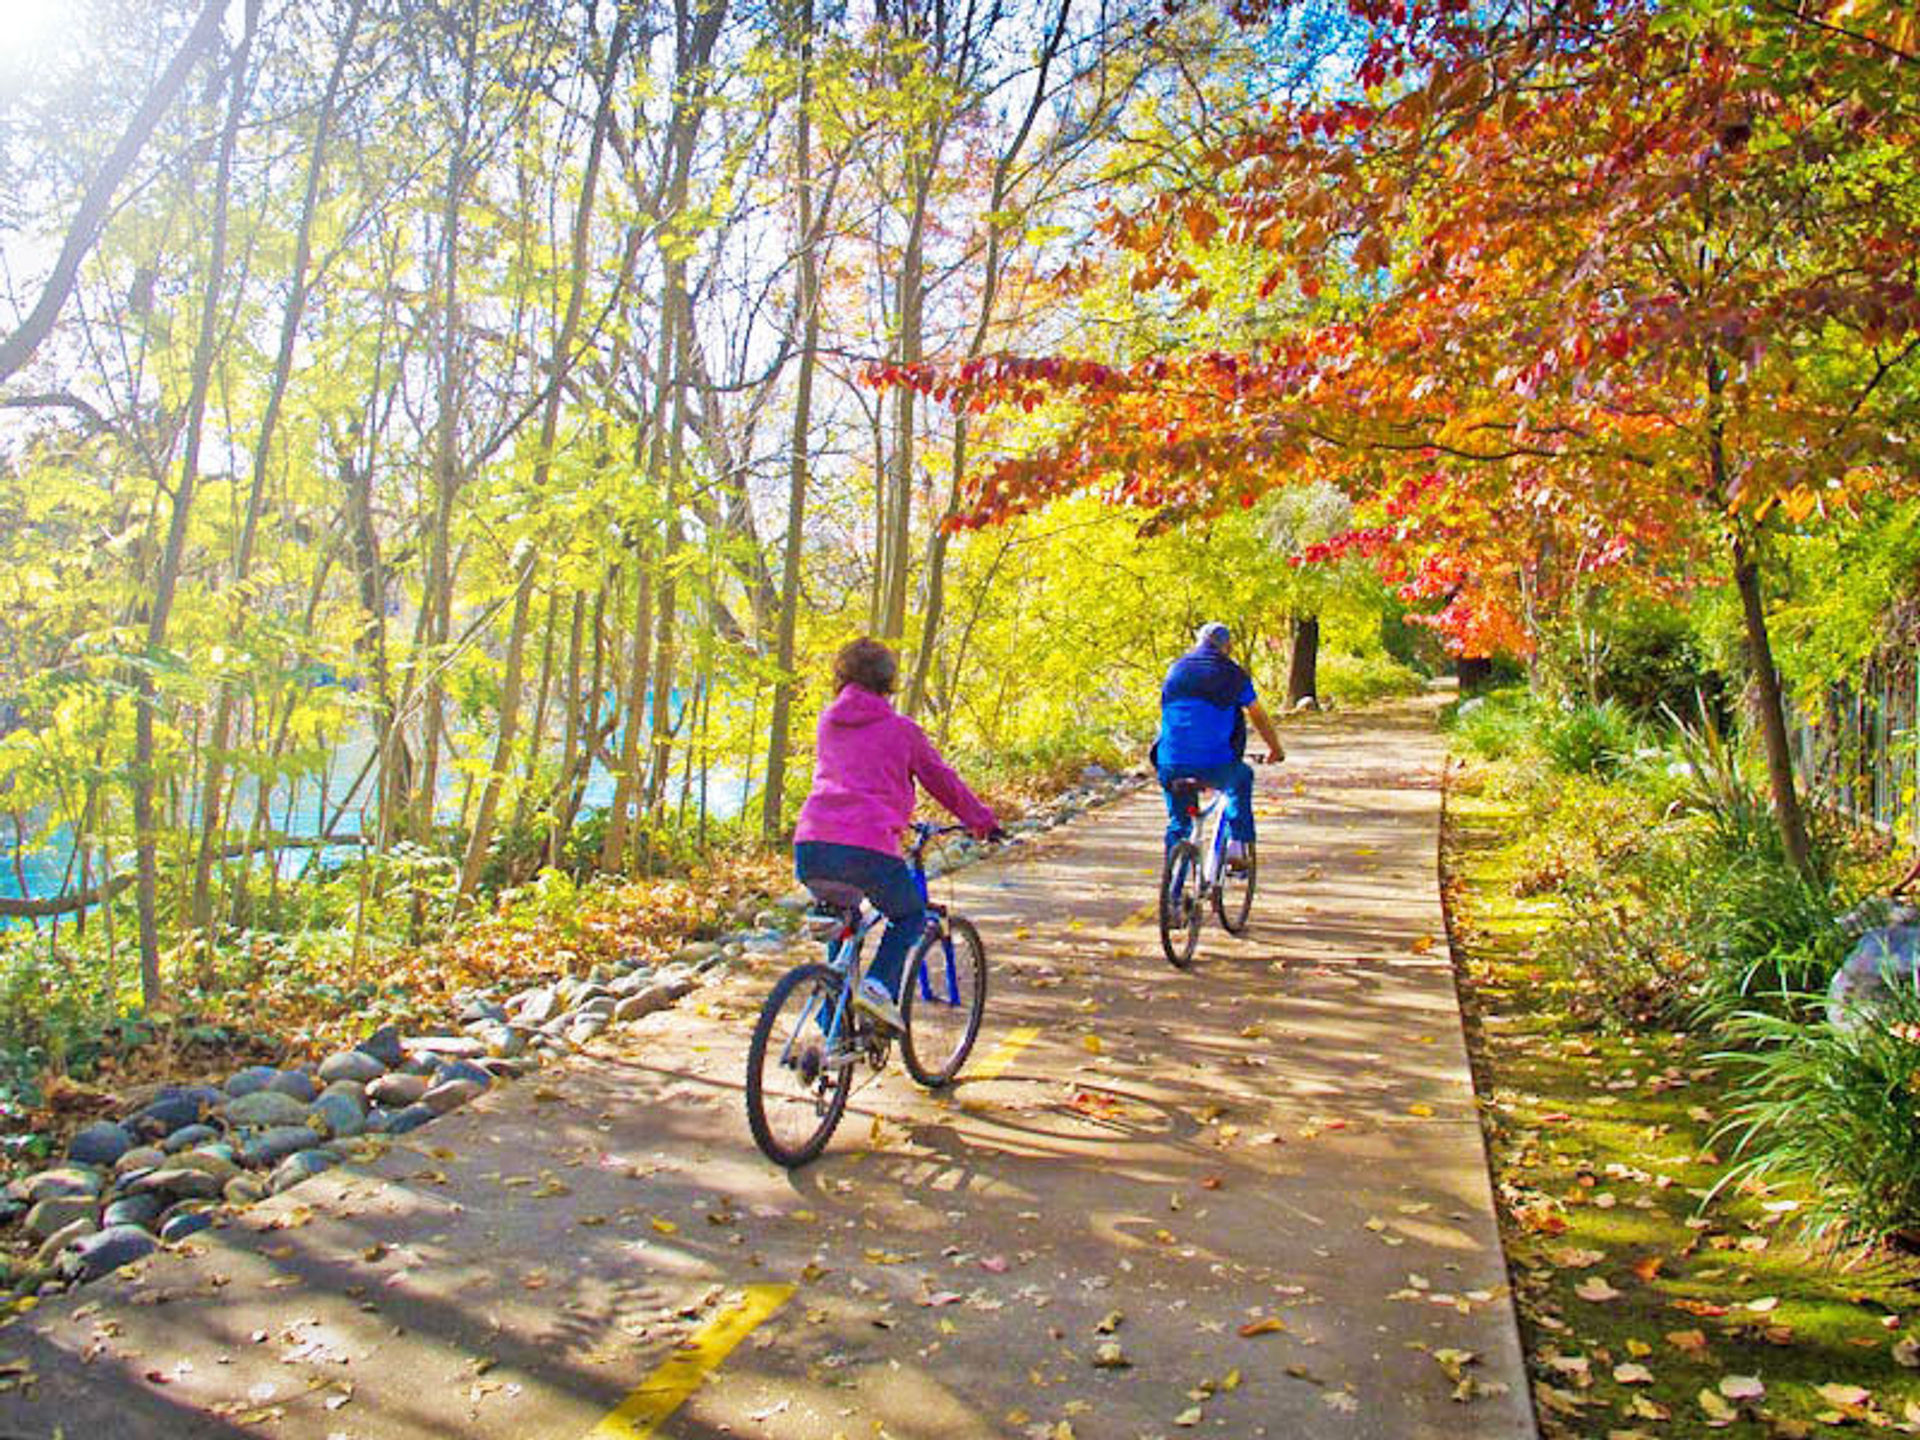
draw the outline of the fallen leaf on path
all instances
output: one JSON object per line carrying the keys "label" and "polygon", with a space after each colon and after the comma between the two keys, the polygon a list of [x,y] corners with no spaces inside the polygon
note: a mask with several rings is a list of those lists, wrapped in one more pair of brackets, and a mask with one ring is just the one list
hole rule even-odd
{"label": "fallen leaf on path", "polygon": [[1758,1376],[1741,1376],[1732,1375],[1721,1378],[1718,1385],[1719,1392],[1730,1400],[1756,1400],[1764,1397],[1766,1390],[1764,1384]]}
{"label": "fallen leaf on path", "polygon": [[1203,1417],[1202,1409],[1198,1406],[1194,1406],[1183,1411],[1174,1418],[1173,1424],[1179,1427],[1188,1428],[1199,1425]]}
{"label": "fallen leaf on path", "polygon": [[1668,1332],[1665,1337],[1669,1344],[1675,1348],[1692,1355],[1703,1355],[1707,1349],[1707,1341],[1703,1331],[1697,1329],[1682,1331]]}
{"label": "fallen leaf on path", "polygon": [[1607,1282],[1604,1278],[1596,1276],[1583,1281],[1575,1286],[1575,1293],[1582,1299],[1592,1303],[1600,1303],[1619,1298],[1621,1292]]}
{"label": "fallen leaf on path", "polygon": [[1622,1385],[1643,1384],[1652,1384],[1654,1379],[1652,1372],[1643,1364],[1628,1362],[1615,1366],[1612,1372],[1614,1380]]}
{"label": "fallen leaf on path", "polygon": [[1103,1045],[1098,1035],[1088,1034],[1082,1037],[1082,1046],[1089,1054],[1100,1055],[1103,1051]]}
{"label": "fallen leaf on path", "polygon": [[1738,1411],[1715,1391],[1703,1389],[1698,1392],[1697,1402],[1707,1418],[1709,1424],[1716,1426],[1732,1423],[1738,1417]]}
{"label": "fallen leaf on path", "polygon": [[1241,1325],[1238,1330],[1239,1335],[1245,1338],[1251,1338],[1262,1335],[1285,1332],[1288,1328],[1284,1321],[1276,1317],[1269,1316]]}
{"label": "fallen leaf on path", "polygon": [[1131,1367],[1131,1362],[1126,1356],[1121,1346],[1116,1342],[1109,1341],[1099,1345],[1096,1349],[1092,1362],[1095,1368],[1110,1369],[1122,1369]]}

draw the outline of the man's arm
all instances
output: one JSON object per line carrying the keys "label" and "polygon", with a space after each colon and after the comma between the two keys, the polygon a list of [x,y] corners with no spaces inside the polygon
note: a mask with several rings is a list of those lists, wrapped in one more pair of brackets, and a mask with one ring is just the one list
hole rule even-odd
{"label": "man's arm", "polygon": [[1285,752],[1273,722],[1258,701],[1246,705],[1247,715],[1269,749],[1268,763],[1285,760]]}

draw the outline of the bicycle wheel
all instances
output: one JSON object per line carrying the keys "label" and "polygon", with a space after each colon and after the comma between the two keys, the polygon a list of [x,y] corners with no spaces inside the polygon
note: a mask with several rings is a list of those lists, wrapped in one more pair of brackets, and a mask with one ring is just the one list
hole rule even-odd
{"label": "bicycle wheel", "polygon": [[[749,1046],[746,1082],[746,1105],[751,1132],[758,1146],[773,1162],[792,1169],[816,1157],[826,1145],[845,1110],[854,1069],[847,1033],[831,1040],[827,1030],[845,984],[843,974],[825,964],[806,964],[791,970],[778,981],[762,1007]],[[843,1051],[835,1064],[834,1050]]]}
{"label": "bicycle wheel", "polygon": [[1219,921],[1229,934],[1239,936],[1246,929],[1255,892],[1257,871],[1255,842],[1250,840],[1245,844],[1243,868],[1237,871],[1230,865],[1224,865],[1218,888],[1214,892],[1214,905]]}
{"label": "bicycle wheel", "polygon": [[984,1013],[987,990],[987,959],[982,941],[972,923],[964,918],[948,917],[944,934],[930,934],[915,952],[900,999],[905,1026],[900,1048],[903,1060],[913,1080],[930,1089],[943,1087],[955,1078],[975,1043]]}
{"label": "bicycle wheel", "polygon": [[1175,967],[1185,969],[1190,965],[1195,951],[1204,912],[1200,891],[1199,855],[1191,841],[1181,841],[1169,850],[1164,864],[1159,896],[1159,932],[1166,957]]}

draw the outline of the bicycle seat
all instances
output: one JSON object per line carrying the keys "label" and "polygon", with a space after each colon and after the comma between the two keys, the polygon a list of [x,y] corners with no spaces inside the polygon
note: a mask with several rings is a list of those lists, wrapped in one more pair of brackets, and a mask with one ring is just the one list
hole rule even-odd
{"label": "bicycle seat", "polygon": [[1169,788],[1176,795],[1196,796],[1210,787],[1200,779],[1192,777],[1179,777],[1172,781]]}
{"label": "bicycle seat", "polygon": [[811,880],[804,883],[816,900],[816,908],[839,915],[853,914],[859,911],[864,901],[864,894],[858,887],[842,881],[824,880]]}

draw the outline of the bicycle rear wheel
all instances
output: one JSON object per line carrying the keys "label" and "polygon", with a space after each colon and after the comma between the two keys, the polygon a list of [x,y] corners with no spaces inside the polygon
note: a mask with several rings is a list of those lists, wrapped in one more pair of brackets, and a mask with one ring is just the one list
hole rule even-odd
{"label": "bicycle rear wheel", "polygon": [[1246,930],[1255,891],[1257,874],[1255,841],[1249,840],[1244,845],[1243,868],[1237,871],[1230,865],[1224,866],[1219,886],[1214,893],[1215,910],[1221,924],[1229,934],[1238,936]]}
{"label": "bicycle rear wheel", "polygon": [[[854,1069],[850,1034],[828,1035],[844,985],[844,975],[825,964],[806,964],[791,970],[778,981],[761,1008],[748,1049],[746,1103],[750,1128],[758,1147],[774,1162],[791,1169],[814,1159],[826,1145],[845,1110]],[[853,1024],[850,1006],[842,1024]]]}
{"label": "bicycle rear wheel", "polygon": [[1159,896],[1159,931],[1164,953],[1171,964],[1180,969],[1189,968],[1196,949],[1204,908],[1200,894],[1199,853],[1191,841],[1181,841],[1168,850],[1164,864]]}
{"label": "bicycle rear wheel", "polygon": [[914,1081],[930,1089],[943,1087],[955,1078],[975,1043],[982,1022],[987,992],[987,959],[982,941],[971,921],[949,916],[943,934],[930,934],[915,951],[900,998],[904,1027],[901,1043],[901,1056]]}

